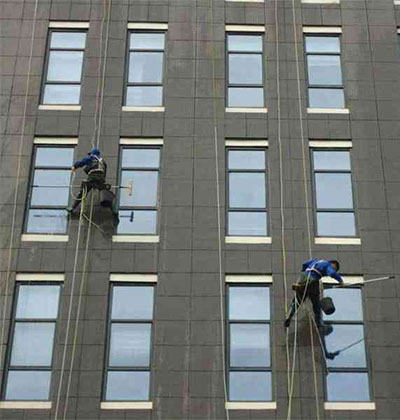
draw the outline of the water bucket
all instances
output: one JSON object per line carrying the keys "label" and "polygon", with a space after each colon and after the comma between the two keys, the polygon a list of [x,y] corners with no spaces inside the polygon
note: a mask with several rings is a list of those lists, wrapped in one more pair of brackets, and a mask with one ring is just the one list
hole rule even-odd
{"label": "water bucket", "polygon": [[323,311],[326,315],[331,315],[336,311],[335,306],[332,299],[329,297],[323,297],[325,298],[321,299],[320,304]]}
{"label": "water bucket", "polygon": [[114,197],[114,193],[109,190],[101,190],[100,193],[100,205],[103,207],[108,208],[112,208]]}

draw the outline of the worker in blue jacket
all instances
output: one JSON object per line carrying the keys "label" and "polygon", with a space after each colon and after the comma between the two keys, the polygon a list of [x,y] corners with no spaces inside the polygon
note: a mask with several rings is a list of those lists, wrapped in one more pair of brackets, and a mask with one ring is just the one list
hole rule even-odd
{"label": "worker in blue jacket", "polygon": [[[322,277],[331,277],[341,284],[343,284],[343,280],[338,272],[340,268],[339,262],[335,260],[326,260],[314,258],[310,260],[303,262],[300,282],[294,286],[296,295],[290,306],[290,312],[285,322],[285,326],[287,329],[290,325],[291,320],[305,299],[308,298],[311,300],[315,317],[316,324],[322,336],[324,336],[332,332],[332,327],[324,324],[322,320],[322,311],[320,301],[320,281]],[[327,353],[327,357],[331,358],[335,357],[335,354]]]}

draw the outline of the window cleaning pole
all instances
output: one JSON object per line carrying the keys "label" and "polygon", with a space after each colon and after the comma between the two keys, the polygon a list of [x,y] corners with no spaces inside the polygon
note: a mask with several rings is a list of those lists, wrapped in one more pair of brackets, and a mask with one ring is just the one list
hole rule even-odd
{"label": "window cleaning pole", "polygon": [[380,277],[380,278],[371,279],[364,281],[356,283],[346,283],[342,285],[341,284],[332,286],[335,288],[351,287],[352,286],[363,285],[369,283],[381,281],[391,279],[395,279],[395,276],[391,275],[393,276]]}

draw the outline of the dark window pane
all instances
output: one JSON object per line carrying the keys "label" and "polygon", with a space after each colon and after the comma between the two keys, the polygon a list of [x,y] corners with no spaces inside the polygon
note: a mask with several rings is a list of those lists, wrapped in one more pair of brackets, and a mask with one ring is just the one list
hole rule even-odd
{"label": "dark window pane", "polygon": [[67,213],[65,210],[39,209],[30,209],[28,213],[27,233],[41,233],[62,234],[66,233],[67,229]]}
{"label": "dark window pane", "polygon": [[74,49],[85,48],[86,33],[82,32],[52,32],[51,37],[51,42],[50,47],[53,48],[70,49]]}
{"label": "dark window pane", "polygon": [[[364,329],[363,325],[341,325],[334,324],[332,333],[326,337],[326,342],[329,353],[343,349],[344,349],[334,360],[327,360],[328,367],[351,368],[366,368],[365,342],[363,341],[364,335]],[[344,348],[348,346],[353,346],[346,349]]]}
{"label": "dark window pane", "polygon": [[328,401],[370,401],[368,375],[367,373],[349,372],[330,372],[327,376],[327,397]]}
{"label": "dark window pane", "polygon": [[269,325],[263,324],[230,324],[230,366],[235,367],[270,367],[270,347],[269,338],[270,336]]}
{"label": "dark window pane", "polygon": [[161,33],[132,33],[130,37],[130,49],[141,49],[145,50],[158,49],[164,49],[164,44],[165,34]]}
{"label": "dark window pane", "polygon": [[228,226],[228,234],[232,236],[267,236],[267,212],[236,212],[229,212],[228,217],[229,217]]}
{"label": "dark window pane", "polygon": [[37,147],[35,166],[48,167],[71,167],[73,162],[74,150],[73,148],[49,147]]}
{"label": "dark window pane", "polygon": [[148,82],[155,83],[162,81],[163,69],[163,53],[143,52],[136,52],[134,53],[130,53],[129,72],[129,82],[137,82],[144,83]]}
{"label": "dark window pane", "polygon": [[229,169],[265,169],[266,165],[266,152],[263,150],[251,150],[253,151],[246,150],[242,151],[238,150],[230,150],[228,153]]}
{"label": "dark window pane", "polygon": [[228,88],[228,107],[264,107],[264,88]]}
{"label": "dark window pane", "polygon": [[111,329],[110,359],[109,364],[111,366],[123,366],[127,367],[144,366],[149,366],[150,362],[150,348],[151,324],[112,324]]}
{"label": "dark window pane", "polygon": [[229,54],[229,84],[262,84],[262,55],[246,54]]}
{"label": "dark window pane", "polygon": [[162,106],[162,86],[131,86],[127,88],[126,106]]}
{"label": "dark window pane", "polygon": [[229,207],[240,208],[246,207],[249,208],[266,208],[266,188],[265,173],[229,173]]}
{"label": "dark window pane", "polygon": [[314,56],[308,56],[308,71],[309,83],[315,85],[342,85],[342,77],[340,56],[326,56],[316,55]]}
{"label": "dark window pane", "polygon": [[113,289],[112,312],[112,319],[152,319],[153,315],[153,297],[154,291],[153,287],[143,286],[139,286],[135,287],[131,286],[114,286]]}
{"label": "dark window pane", "polygon": [[62,206],[68,204],[69,196],[69,187],[71,174],[69,170],[35,170],[33,184],[31,200],[31,205],[38,205],[42,206],[49,205],[57,205]]}
{"label": "dark window pane", "polygon": [[53,344],[55,328],[55,323],[41,323],[17,322],[15,326],[10,366],[50,366],[52,360]]}
{"label": "dark window pane", "polygon": [[315,173],[316,187],[316,191],[317,209],[330,209],[334,208],[339,209],[353,209],[353,200],[351,179],[351,175],[347,173]]}
{"label": "dark window pane", "polygon": [[49,58],[47,81],[62,81],[79,82],[81,79],[82,68],[83,58],[83,52],[73,51],[51,51]]}
{"label": "dark window pane", "polygon": [[270,295],[268,287],[229,287],[229,320],[269,320],[270,316]]}
{"label": "dark window pane", "polygon": [[324,36],[320,37],[314,36],[306,36],[306,51],[309,53],[340,53],[340,41],[339,37],[330,37]]}
{"label": "dark window pane", "polygon": [[350,153],[347,151],[313,151],[314,163],[314,168],[317,170],[321,169],[324,170],[351,170],[350,159]]}
{"label": "dark window pane", "polygon": [[243,51],[262,52],[262,36],[258,35],[228,35],[228,51]]}
{"label": "dark window pane", "polygon": [[5,399],[8,400],[48,400],[50,387],[51,373],[50,371],[9,371]]}
{"label": "dark window pane", "polygon": [[270,401],[272,398],[271,372],[241,372],[231,371],[229,375],[229,401]]}
{"label": "dark window pane", "polygon": [[122,167],[145,168],[158,168],[160,160],[160,149],[126,149],[128,148],[122,150]]}
{"label": "dark window pane", "polygon": [[133,401],[138,400],[149,400],[149,393],[150,373],[146,371],[127,372],[121,371],[109,371],[107,377],[107,382],[106,399],[109,400]]}
{"label": "dark window pane", "polygon": [[357,288],[353,288],[351,289],[326,289],[324,293],[326,296],[330,296],[333,300],[336,308],[335,314],[328,316],[325,315],[323,318],[329,321],[363,321],[362,301],[361,290]]}
{"label": "dark window pane", "polygon": [[356,236],[355,219],[354,213],[350,212],[346,213],[334,212],[317,212],[317,228],[319,236]]}
{"label": "dark window pane", "polygon": [[117,233],[120,234],[156,234],[157,230],[157,211],[149,210],[130,210],[126,211],[119,211],[119,218],[120,222],[118,226]]}
{"label": "dark window pane", "polygon": [[129,196],[129,190],[125,189],[121,189],[120,194],[120,206],[156,206],[158,195],[158,171],[122,171],[121,181],[121,185],[126,186],[129,182],[133,182],[133,194]]}
{"label": "dark window pane", "polygon": [[65,85],[49,84],[45,86],[43,104],[67,104],[71,105],[75,104],[79,104],[80,100],[80,85]]}
{"label": "dark window pane", "polygon": [[343,89],[309,88],[309,106],[312,108],[331,108],[340,109],[345,107],[344,94]]}
{"label": "dark window pane", "polygon": [[59,300],[60,286],[44,286],[46,285],[36,286],[23,285],[19,287],[18,300],[16,314],[16,319],[31,318],[39,318],[53,319],[57,318]]}

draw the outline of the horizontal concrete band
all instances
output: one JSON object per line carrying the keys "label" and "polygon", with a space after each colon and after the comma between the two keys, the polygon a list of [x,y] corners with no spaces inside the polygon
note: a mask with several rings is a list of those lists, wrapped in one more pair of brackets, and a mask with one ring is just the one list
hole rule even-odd
{"label": "horizontal concrete band", "polygon": [[226,140],[225,143],[226,146],[247,147],[257,147],[255,146],[262,147],[268,147],[268,143],[269,144],[267,140],[235,140],[231,139],[233,140]]}
{"label": "horizontal concrete band", "polygon": [[348,114],[350,113],[349,109],[345,108],[307,108],[307,113],[312,114]]}
{"label": "horizontal concrete band", "polygon": [[161,23],[141,22],[132,22],[128,23],[128,29],[135,29],[154,30],[167,30],[168,28],[168,23]]}
{"label": "horizontal concrete band", "polygon": [[229,410],[276,410],[277,406],[277,402],[226,402],[225,404],[225,408]]}
{"label": "horizontal concrete band", "polygon": [[143,282],[155,283],[159,280],[157,274],[125,274],[113,273],[115,274],[110,274],[110,282]]}
{"label": "horizontal concrete band", "polygon": [[112,236],[112,242],[130,242],[135,243],[133,242],[142,243],[158,243],[160,239],[158,235],[116,235]]}
{"label": "horizontal concrete band", "polygon": [[362,410],[375,410],[376,406],[374,402],[325,402],[324,405],[325,410],[357,410],[355,411]]}
{"label": "horizontal concrete band", "polygon": [[69,144],[73,145],[77,145],[78,143],[78,138],[65,138],[59,137],[61,138],[53,137],[35,137],[34,139],[34,143],[37,144],[48,144],[61,145],[59,144],[65,145]]}
{"label": "horizontal concrete band", "polygon": [[45,409],[51,409],[52,407],[52,402],[50,401],[0,401],[0,409],[21,409],[25,410],[34,409],[42,410]]}
{"label": "horizontal concrete band", "polygon": [[260,33],[265,32],[265,26],[257,25],[226,25],[225,27],[225,31],[228,32],[258,32]]}
{"label": "horizontal concrete band", "polygon": [[266,1],[262,0],[224,0],[227,2],[233,2],[250,3],[263,3]]}
{"label": "horizontal concrete band", "polygon": [[122,109],[122,111],[127,112],[163,112],[165,111],[165,107],[160,106],[154,107],[156,106],[147,106],[149,107],[143,106],[123,106]]}
{"label": "horizontal concrete band", "polygon": [[163,145],[164,141],[162,138],[120,138],[120,142],[118,142],[122,145]]}
{"label": "horizontal concrete band", "polygon": [[271,244],[272,242],[272,238],[270,237],[260,237],[248,236],[250,237],[242,236],[229,236],[225,237],[225,243],[232,244]]}
{"label": "horizontal concrete band", "polygon": [[315,244],[337,245],[361,245],[361,239],[359,238],[354,238],[334,237],[317,237],[319,238],[315,238]]}
{"label": "horizontal concrete band", "polygon": [[67,21],[53,21],[49,22],[49,28],[57,28],[76,29],[84,29],[89,28],[89,22],[83,22],[77,21],[73,22]]}
{"label": "horizontal concrete band", "polygon": [[68,235],[64,235],[40,234],[22,234],[21,237],[21,241],[26,242],[68,242],[69,238]]}
{"label": "horizontal concrete band", "polygon": [[144,401],[142,402],[101,402],[100,408],[102,409],[117,410],[151,410],[153,407],[153,403],[150,401]]}
{"label": "horizontal concrete band", "polygon": [[243,275],[231,274],[225,276],[225,282],[228,283],[272,283],[273,281],[272,275]]}
{"label": "horizontal concrete band", "polygon": [[40,110],[46,110],[65,111],[80,111],[81,109],[81,105],[48,105],[41,104],[43,105],[39,105],[38,108]]}
{"label": "horizontal concrete band", "polygon": [[350,141],[341,141],[323,140],[319,140],[317,141],[313,140],[308,142],[310,147],[321,148],[346,148],[344,149],[352,148],[352,142]]}
{"label": "horizontal concrete band", "polygon": [[340,0],[301,0],[301,3],[306,4],[340,4]]}
{"label": "horizontal concrete band", "polygon": [[341,27],[323,26],[304,26],[303,29],[303,33],[322,33],[331,34],[333,33],[340,34],[342,33],[342,29]]}
{"label": "horizontal concrete band", "polygon": [[16,276],[16,281],[43,281],[64,282],[65,280],[65,274],[61,273],[17,273]]}
{"label": "horizontal concrete band", "polygon": [[225,107],[225,112],[230,113],[266,113],[268,112],[268,108],[259,108],[245,107],[239,108],[231,107],[227,107],[226,109]]}

